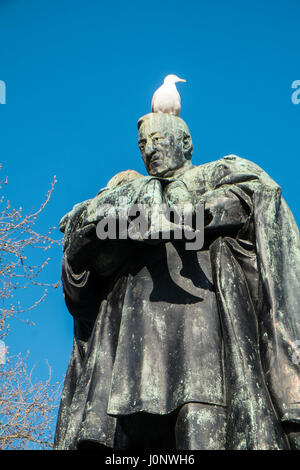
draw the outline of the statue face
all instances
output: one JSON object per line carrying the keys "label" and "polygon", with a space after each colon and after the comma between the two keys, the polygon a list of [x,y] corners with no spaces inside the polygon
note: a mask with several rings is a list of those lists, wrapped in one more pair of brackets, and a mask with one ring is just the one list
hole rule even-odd
{"label": "statue face", "polygon": [[148,174],[154,176],[168,176],[172,174],[172,171],[182,167],[187,161],[185,157],[183,137],[182,132],[177,131],[152,123],[146,121],[140,126],[139,133],[139,146]]}

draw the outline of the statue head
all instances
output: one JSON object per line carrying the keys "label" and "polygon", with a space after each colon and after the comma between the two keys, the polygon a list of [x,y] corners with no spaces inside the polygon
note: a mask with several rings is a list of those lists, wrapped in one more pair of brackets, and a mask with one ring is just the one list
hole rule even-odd
{"label": "statue head", "polygon": [[150,113],[140,118],[138,122],[139,146],[144,162],[148,174],[154,176],[163,176],[167,177],[171,176],[179,170],[183,168],[192,166],[191,162],[193,147],[190,132],[185,122],[180,118],[173,115],[161,113]]}

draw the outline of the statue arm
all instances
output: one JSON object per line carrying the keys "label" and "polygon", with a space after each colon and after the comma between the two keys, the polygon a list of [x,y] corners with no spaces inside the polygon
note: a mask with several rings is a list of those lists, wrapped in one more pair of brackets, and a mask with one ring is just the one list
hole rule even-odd
{"label": "statue arm", "polygon": [[66,254],[64,254],[62,265],[62,280],[64,296],[67,307],[73,317],[86,320],[92,320],[96,317],[98,310],[101,297],[95,294],[97,287],[99,288],[99,282],[96,275],[93,271],[83,270],[85,271],[75,273],[68,261]]}
{"label": "statue arm", "polygon": [[205,208],[205,228],[207,233],[214,231],[219,231],[226,235],[233,230],[239,230],[249,222],[253,209],[251,198],[239,188],[231,185],[224,188],[220,188],[210,191],[203,195],[201,200]]}
{"label": "statue arm", "polygon": [[[176,181],[166,186],[166,191],[163,190],[160,182],[155,178],[146,181],[139,193],[136,203],[145,208],[148,218],[148,223],[146,234],[131,234],[126,240],[99,240],[96,233],[96,223],[89,223],[86,214],[89,210],[90,204],[84,206],[84,210],[80,207],[80,218],[79,223],[75,224],[70,217],[69,229],[65,231],[65,257],[69,267],[68,272],[69,278],[78,284],[78,280],[73,276],[89,272],[92,268],[102,277],[108,277],[118,270],[125,262],[134,247],[132,240],[136,242],[144,242],[150,244],[160,243],[166,240],[166,234],[170,234],[182,226],[176,224],[157,214],[154,208],[166,204],[170,206],[177,205],[180,209],[186,204],[192,205],[191,195],[183,182]],[[250,201],[246,201],[247,195],[237,188],[227,187],[209,191],[200,197],[199,203],[205,203],[205,218],[204,222],[206,233],[218,231],[238,229],[246,222],[251,211],[247,205]],[[130,198],[131,202],[127,206],[132,207],[131,201],[135,198]],[[101,202],[107,203],[104,197]],[[93,205],[94,201],[87,201]],[[113,208],[118,206],[109,206]]]}
{"label": "statue arm", "polygon": [[91,264],[92,258],[97,247],[99,243],[96,234],[96,228],[94,224],[90,224],[88,225],[77,229],[69,236],[70,238],[69,242],[65,249],[65,256],[67,260],[68,264],[71,268],[72,272],[77,274],[81,273],[85,270],[88,270]]}

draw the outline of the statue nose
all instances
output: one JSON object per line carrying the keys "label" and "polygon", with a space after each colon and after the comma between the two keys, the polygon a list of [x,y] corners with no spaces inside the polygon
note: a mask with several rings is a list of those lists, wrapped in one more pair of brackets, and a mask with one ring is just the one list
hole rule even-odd
{"label": "statue nose", "polygon": [[152,141],[148,141],[146,144],[145,148],[145,152],[147,155],[151,155],[155,149],[154,148],[153,142]]}

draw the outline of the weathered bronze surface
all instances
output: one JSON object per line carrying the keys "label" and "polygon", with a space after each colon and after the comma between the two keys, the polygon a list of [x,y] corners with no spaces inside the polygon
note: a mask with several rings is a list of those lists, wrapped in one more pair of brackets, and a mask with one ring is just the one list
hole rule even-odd
{"label": "weathered bronze surface", "polygon": [[[183,119],[166,114],[150,113],[139,120],[139,145],[149,176],[143,176],[132,171],[116,175],[96,197],[77,205],[62,220],[60,226],[65,235],[62,277],[66,304],[74,319],[74,346],[64,385],[55,439],[55,449],[105,448],[126,449],[300,449],[300,374],[299,355],[300,325],[299,285],[300,275],[300,250],[299,233],[292,215],[281,195],[281,188],[260,168],[251,162],[233,155],[197,167],[192,165],[192,139]],[[154,204],[205,204],[205,242],[200,251],[186,250],[184,240],[99,240],[96,235],[99,207],[106,203],[118,208],[119,196],[127,198],[127,204],[142,203],[148,206],[152,231],[158,230],[150,212]]]}

